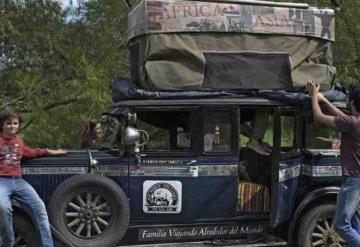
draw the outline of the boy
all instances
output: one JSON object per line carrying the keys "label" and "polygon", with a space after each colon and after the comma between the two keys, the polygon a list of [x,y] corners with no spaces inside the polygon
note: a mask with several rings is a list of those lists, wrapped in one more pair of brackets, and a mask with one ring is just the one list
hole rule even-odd
{"label": "boy", "polygon": [[[338,197],[336,213],[334,219],[334,226],[337,233],[351,246],[360,246],[360,85],[355,86],[350,90],[348,100],[348,106],[353,116],[347,116],[328,101],[319,91],[319,85],[315,85],[309,81],[307,88],[312,98],[312,104],[314,119],[319,122],[334,128],[342,133],[341,142],[341,162],[344,179]],[[319,105],[319,101],[325,104],[332,116],[323,114]]]}
{"label": "boy", "polygon": [[44,204],[34,189],[26,181],[21,178],[21,169],[20,165],[22,159],[38,157],[48,155],[59,155],[66,154],[66,151],[62,149],[55,150],[45,149],[32,149],[25,146],[22,140],[17,134],[21,122],[21,118],[19,114],[14,112],[4,112],[0,117],[0,205],[0,233],[2,237],[4,247],[10,247],[14,245],[14,234],[12,224],[12,212],[11,199],[17,200],[31,215],[34,224],[40,234],[41,245],[44,247],[53,247],[53,242],[46,209]]}

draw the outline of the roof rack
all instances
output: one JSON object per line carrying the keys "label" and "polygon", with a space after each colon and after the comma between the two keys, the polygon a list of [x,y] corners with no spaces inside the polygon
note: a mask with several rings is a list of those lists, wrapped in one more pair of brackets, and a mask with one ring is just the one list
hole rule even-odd
{"label": "roof rack", "polygon": [[279,7],[296,8],[300,8],[305,9],[309,8],[309,5],[305,3],[299,3],[279,2],[264,1],[258,0],[190,0],[193,1],[199,1],[212,2],[227,3],[244,4],[255,5],[259,5],[273,7]]}

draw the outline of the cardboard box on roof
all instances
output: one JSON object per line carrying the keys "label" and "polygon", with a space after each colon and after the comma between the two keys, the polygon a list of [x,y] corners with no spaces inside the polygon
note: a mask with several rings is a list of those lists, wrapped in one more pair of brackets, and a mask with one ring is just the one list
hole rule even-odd
{"label": "cardboard box on roof", "polygon": [[333,80],[335,73],[332,56],[331,44],[334,40],[335,21],[334,11],[330,9],[320,9],[302,4],[284,4],[259,1],[216,2],[173,0],[142,0],[129,14],[129,31],[128,35],[131,60],[131,71],[132,79],[139,87],[149,90],[222,90],[247,89],[298,90],[304,87],[309,79],[320,83],[323,89],[329,88]]}

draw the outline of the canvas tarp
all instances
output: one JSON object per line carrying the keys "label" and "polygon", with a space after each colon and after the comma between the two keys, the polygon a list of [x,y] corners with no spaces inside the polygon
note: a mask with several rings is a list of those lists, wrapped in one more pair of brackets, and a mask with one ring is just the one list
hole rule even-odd
{"label": "canvas tarp", "polygon": [[334,17],[332,11],[313,8],[303,9],[297,9],[222,3],[197,2],[180,0],[172,1],[165,1],[143,0],[129,15],[129,42],[131,61],[131,71],[132,79],[139,87],[149,90],[201,90],[268,89],[297,90],[302,88],[308,80],[313,80],[321,83],[324,89],[330,87],[335,74],[335,69],[332,65],[331,42],[334,38]]}

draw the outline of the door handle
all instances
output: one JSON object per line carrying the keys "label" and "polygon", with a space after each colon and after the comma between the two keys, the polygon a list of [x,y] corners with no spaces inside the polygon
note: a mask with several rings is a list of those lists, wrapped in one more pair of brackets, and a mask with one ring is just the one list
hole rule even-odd
{"label": "door handle", "polygon": [[198,162],[196,160],[192,160],[187,163],[183,165],[194,165]]}

